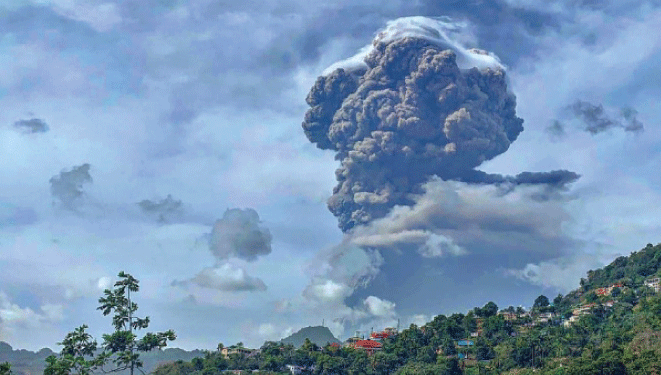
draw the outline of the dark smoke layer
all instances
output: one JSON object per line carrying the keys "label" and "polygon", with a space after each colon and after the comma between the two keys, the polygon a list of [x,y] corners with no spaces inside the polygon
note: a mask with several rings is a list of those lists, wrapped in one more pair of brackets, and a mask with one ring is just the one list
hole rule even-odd
{"label": "dark smoke layer", "polygon": [[[373,50],[364,58],[365,65],[349,70],[340,68],[317,79],[306,100],[310,107],[302,125],[308,139],[322,149],[334,150],[342,166],[336,170],[337,185],[328,201],[329,210],[338,218],[340,228],[345,232],[354,227],[385,216],[394,205],[412,205],[410,195],[422,193],[420,186],[435,174],[444,180],[456,180],[475,183],[548,183],[560,185],[575,180],[579,176],[569,171],[556,171],[538,174],[527,172],[512,178],[475,171],[476,167],[504,152],[523,130],[523,120],[515,115],[516,99],[508,90],[505,71],[499,67],[460,69],[457,63],[457,53],[429,39],[407,36],[399,39],[375,41]],[[472,54],[486,56],[485,52],[473,49]]]}

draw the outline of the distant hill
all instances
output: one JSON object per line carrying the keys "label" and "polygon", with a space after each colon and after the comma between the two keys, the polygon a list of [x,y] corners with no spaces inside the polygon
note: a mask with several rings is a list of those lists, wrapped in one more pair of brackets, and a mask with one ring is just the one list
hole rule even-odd
{"label": "distant hill", "polygon": [[[37,352],[34,352],[22,349],[20,350],[15,350],[6,342],[0,341],[0,363],[7,361],[12,365],[11,370],[14,375],[38,375],[42,374],[45,367],[45,360],[49,355],[59,355],[46,347]],[[143,372],[148,373],[155,369],[161,363],[177,361],[177,360],[190,361],[196,357],[204,357],[204,352],[200,350],[194,350],[189,352],[178,348],[168,348],[161,351],[156,350],[146,353],[141,353],[140,356],[144,363]],[[129,375],[129,370],[112,373],[119,375]]]}
{"label": "distant hill", "polygon": [[18,350],[14,350],[7,342],[0,341],[0,362],[9,362],[12,366],[12,373],[18,375],[33,375],[42,374],[45,366],[45,358],[51,355],[57,355],[50,348],[44,348],[36,352],[29,351],[24,349]]}
{"label": "distant hill", "polygon": [[338,339],[334,337],[330,330],[326,327],[322,326],[313,326],[303,328],[290,336],[281,340],[282,343],[286,344],[290,344],[297,348],[301,347],[304,343],[306,338],[310,339],[310,341],[321,347],[325,346],[330,343],[341,343]]}

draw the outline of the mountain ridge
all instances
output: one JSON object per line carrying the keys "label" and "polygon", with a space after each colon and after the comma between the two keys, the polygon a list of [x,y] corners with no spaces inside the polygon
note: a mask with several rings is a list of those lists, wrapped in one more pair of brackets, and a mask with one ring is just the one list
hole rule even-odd
{"label": "mountain ridge", "polygon": [[325,346],[329,343],[340,343],[340,342],[326,326],[309,326],[303,328],[289,336],[280,340],[281,343],[286,344],[292,344],[295,348],[299,348],[305,343],[305,339],[308,338],[313,343],[321,347]]}
{"label": "mountain ridge", "polygon": [[[8,343],[4,341],[0,341],[0,363],[7,362],[11,363],[11,370],[14,375],[39,375],[43,373],[46,363],[46,358],[51,355],[59,355],[50,348],[43,348],[36,352],[24,349],[15,349]],[[178,348],[167,348],[163,350],[141,353],[140,357],[144,362],[144,372],[149,373],[155,369],[158,365],[168,362],[180,360],[189,361],[195,358],[204,356],[204,351],[196,349],[192,351],[188,351]],[[115,372],[118,375],[125,375],[129,374],[129,370]]]}

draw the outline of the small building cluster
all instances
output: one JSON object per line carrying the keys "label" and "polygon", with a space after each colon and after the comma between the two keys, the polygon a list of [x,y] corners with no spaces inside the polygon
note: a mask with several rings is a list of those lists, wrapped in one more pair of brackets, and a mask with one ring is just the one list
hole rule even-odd
{"label": "small building cluster", "polygon": [[504,310],[501,311],[497,313],[502,316],[504,316],[503,317],[505,321],[513,321],[517,320],[519,316],[515,312],[511,312]]}
{"label": "small building cluster", "polygon": [[650,287],[654,289],[657,294],[661,289],[661,286],[660,281],[661,283],[661,278],[657,277],[655,278],[649,279],[644,281],[644,285]]}
{"label": "small building cluster", "polygon": [[617,287],[617,288],[621,288],[624,286],[623,285],[619,283],[617,284],[613,284],[607,287],[605,287],[599,288],[595,291],[598,296],[607,296],[611,295],[613,289]]}
{"label": "small building cluster", "polygon": [[259,352],[259,350],[250,349],[238,346],[234,346],[230,347],[226,347],[220,350],[223,357],[228,358],[230,355],[235,354],[250,356],[255,354]]}
{"label": "small building cluster", "polygon": [[540,313],[537,317],[535,321],[537,323],[546,323],[552,320],[555,315],[553,313],[549,312],[543,312],[545,313]]}
{"label": "small building cluster", "polygon": [[[572,316],[568,319],[563,322],[564,327],[568,327],[575,322],[582,316],[592,314],[593,309],[599,305],[596,303],[590,303],[577,306],[572,312]],[[614,306],[615,301],[611,300],[603,303],[602,306],[609,308]]]}
{"label": "small building cluster", "polygon": [[344,342],[342,346],[360,350],[366,351],[368,355],[371,355],[378,351],[382,350],[382,344],[383,340],[387,338],[396,336],[398,333],[397,329],[390,327],[386,327],[383,331],[377,332],[371,332],[369,340],[362,338],[357,335],[349,338]]}
{"label": "small building cluster", "polygon": [[383,340],[383,339],[397,335],[397,330],[392,327],[388,327],[383,330],[384,331],[378,332],[372,332],[370,336],[372,340]]}
{"label": "small building cluster", "polygon": [[305,371],[309,371],[311,372],[315,370],[317,368],[313,365],[309,367],[287,364],[286,366],[289,371],[294,375],[301,374]]}

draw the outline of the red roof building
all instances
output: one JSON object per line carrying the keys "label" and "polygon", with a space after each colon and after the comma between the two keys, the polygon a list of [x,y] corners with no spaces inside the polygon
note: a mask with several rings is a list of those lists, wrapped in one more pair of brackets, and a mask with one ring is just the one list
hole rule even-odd
{"label": "red roof building", "polygon": [[396,336],[397,332],[395,328],[388,327],[383,330],[384,331],[378,332],[372,332],[370,335],[371,339],[378,340],[382,340],[386,338]]}
{"label": "red roof building", "polygon": [[612,291],[615,287],[620,288],[624,287],[622,286],[624,285],[617,283],[619,284],[614,284],[608,287],[599,288],[596,290],[596,294],[600,296],[605,296],[610,295]]}
{"label": "red roof building", "polygon": [[371,335],[370,335],[372,339],[380,340],[389,337],[389,333],[384,331],[380,332],[372,332]]}
{"label": "red roof building", "polygon": [[352,346],[356,349],[361,349],[366,350],[368,354],[373,354],[374,352],[382,349],[382,344],[376,341],[372,340],[359,340]]}

